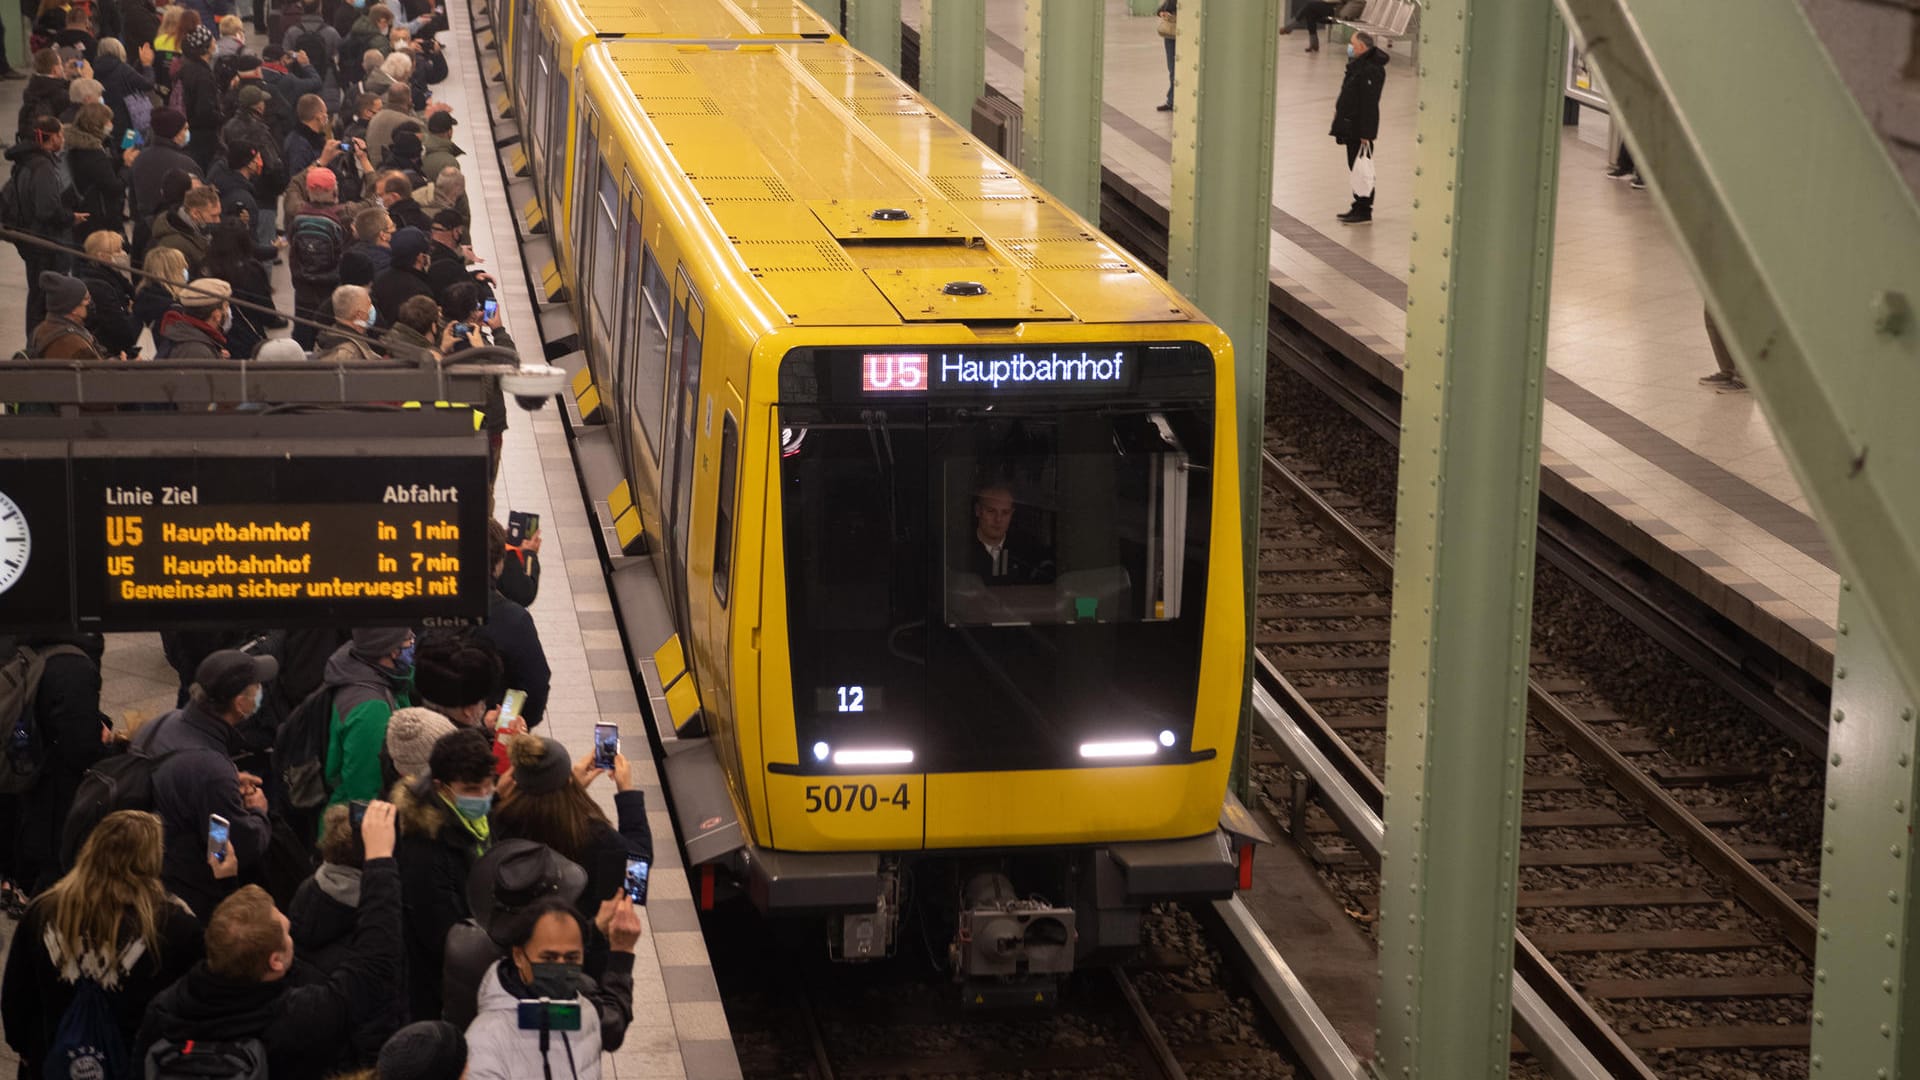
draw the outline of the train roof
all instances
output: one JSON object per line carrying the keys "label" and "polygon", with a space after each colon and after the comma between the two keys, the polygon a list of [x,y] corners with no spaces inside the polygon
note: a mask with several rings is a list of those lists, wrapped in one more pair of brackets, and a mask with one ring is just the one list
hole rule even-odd
{"label": "train roof", "polygon": [[582,21],[596,33],[610,37],[697,40],[755,38],[833,38],[838,32],[801,0],[704,0],[695,4],[680,0],[545,0],[551,11],[564,13]]}
{"label": "train roof", "polygon": [[[933,107],[885,68],[840,41],[702,45],[608,40],[586,50],[612,66],[627,91],[611,119],[647,157],[671,159],[671,174],[685,177],[683,206],[703,206],[715,249],[727,243],[765,292],[777,323],[867,326],[946,322],[1021,322],[1144,323],[1193,321],[1204,318],[1159,277]],[[952,282],[983,286],[979,295],[954,295]]]}

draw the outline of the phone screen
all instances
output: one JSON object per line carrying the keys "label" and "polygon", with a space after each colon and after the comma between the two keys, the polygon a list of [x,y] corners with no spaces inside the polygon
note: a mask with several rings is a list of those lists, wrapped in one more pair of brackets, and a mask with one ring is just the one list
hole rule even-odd
{"label": "phone screen", "polygon": [[208,854],[217,861],[224,861],[229,840],[230,828],[229,821],[220,815],[213,814],[209,816],[208,835]]}
{"label": "phone screen", "polygon": [[497,310],[497,301],[492,299],[484,301],[483,308],[483,320],[490,321],[495,317]]}
{"label": "phone screen", "polygon": [[594,764],[596,768],[611,769],[614,765],[614,758],[619,752],[619,730],[615,724],[597,723],[594,729]]}
{"label": "phone screen", "polygon": [[636,857],[627,859],[624,889],[631,903],[645,905],[649,872],[650,868],[648,861]]}
{"label": "phone screen", "polygon": [[497,719],[497,730],[505,732],[519,715],[524,706],[526,695],[524,690],[509,689],[504,695]]}

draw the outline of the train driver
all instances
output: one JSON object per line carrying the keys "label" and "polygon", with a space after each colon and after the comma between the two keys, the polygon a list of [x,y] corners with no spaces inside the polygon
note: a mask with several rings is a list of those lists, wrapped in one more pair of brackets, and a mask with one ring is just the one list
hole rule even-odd
{"label": "train driver", "polygon": [[972,511],[975,524],[973,542],[967,546],[968,554],[965,569],[979,576],[983,583],[989,586],[1039,584],[1052,580],[1051,567],[1045,560],[1019,548],[1010,541],[1009,534],[1015,507],[1012,488],[1004,482],[991,481],[974,490],[972,501]]}

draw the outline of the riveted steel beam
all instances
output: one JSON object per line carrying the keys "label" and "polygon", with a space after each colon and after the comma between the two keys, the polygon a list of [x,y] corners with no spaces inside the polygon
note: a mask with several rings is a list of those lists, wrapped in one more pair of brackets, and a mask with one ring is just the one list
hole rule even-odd
{"label": "riveted steel beam", "polygon": [[901,20],[902,0],[845,0],[845,33],[851,44],[895,73],[899,72],[901,65]]}
{"label": "riveted steel beam", "polygon": [[1023,155],[1026,171],[1041,185],[1089,221],[1098,222],[1101,174],[1100,153],[1105,7],[1103,0],[1027,0],[1024,45]]}
{"label": "riveted steel beam", "polygon": [[1920,792],[1920,702],[1902,683],[1852,584],[1843,582],[1829,730],[1824,847],[1822,856],[1811,1063],[1813,1077],[1920,1077],[1920,1033],[1910,1022],[1920,990],[1920,912],[1913,903],[1920,890],[1912,849]]}
{"label": "riveted steel beam", "polygon": [[[1226,331],[1233,342],[1239,425],[1244,586],[1249,599],[1256,594],[1266,372],[1276,53],[1280,0],[1237,0],[1233,3],[1190,3],[1180,12],[1174,58],[1177,66],[1168,251],[1168,279]],[[1246,799],[1251,731],[1248,702],[1243,700],[1240,745],[1233,772],[1234,788]],[[1254,604],[1247,604],[1250,631]]]}
{"label": "riveted steel beam", "polygon": [[1376,1049],[1378,1074],[1411,1080],[1506,1076],[1510,1050],[1512,975],[1544,362],[1566,29],[1553,6],[1474,0],[1431,0],[1423,14],[1415,146],[1382,146],[1379,153],[1414,153],[1413,217],[1390,658],[1381,934],[1381,1002]]}
{"label": "riveted steel beam", "polygon": [[1920,457],[1920,426],[1912,422],[1912,405],[1920,396],[1920,209],[1796,0],[1723,0],[1679,4],[1647,0],[1562,0],[1608,88],[1613,115],[1624,125],[1636,157],[1696,274],[1718,327],[1757,396],[1817,516],[1828,528],[1845,574],[1854,584],[1855,609],[1875,623],[1891,662],[1910,692],[1920,684],[1920,490],[1913,478]]}
{"label": "riveted steel beam", "polygon": [[921,0],[921,47],[920,92],[962,126],[970,126],[973,105],[985,89],[986,0]]}

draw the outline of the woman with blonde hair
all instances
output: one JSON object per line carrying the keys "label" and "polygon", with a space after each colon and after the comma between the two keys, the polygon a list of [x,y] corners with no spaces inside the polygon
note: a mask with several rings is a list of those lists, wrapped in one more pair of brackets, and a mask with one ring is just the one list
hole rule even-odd
{"label": "woman with blonde hair", "polygon": [[[102,996],[122,1041],[117,1048],[101,1047],[103,1070],[119,1076],[132,1064],[125,1059],[150,1000],[203,958],[202,931],[187,906],[167,892],[161,880],[162,824],[156,814],[120,810],[104,818],[83,845],[71,870],[35,900],[17,928],[0,983],[0,1019],[7,1041],[21,1059],[21,1075],[41,1074],[68,1010],[87,996]],[[238,870],[230,852],[216,874]]]}
{"label": "woman with blonde hair", "polygon": [[168,312],[179,308],[176,288],[188,282],[188,264],[184,253],[172,247],[153,247],[147,251],[142,267],[148,276],[142,280],[135,292],[132,312],[150,333],[157,335],[159,323]]}

